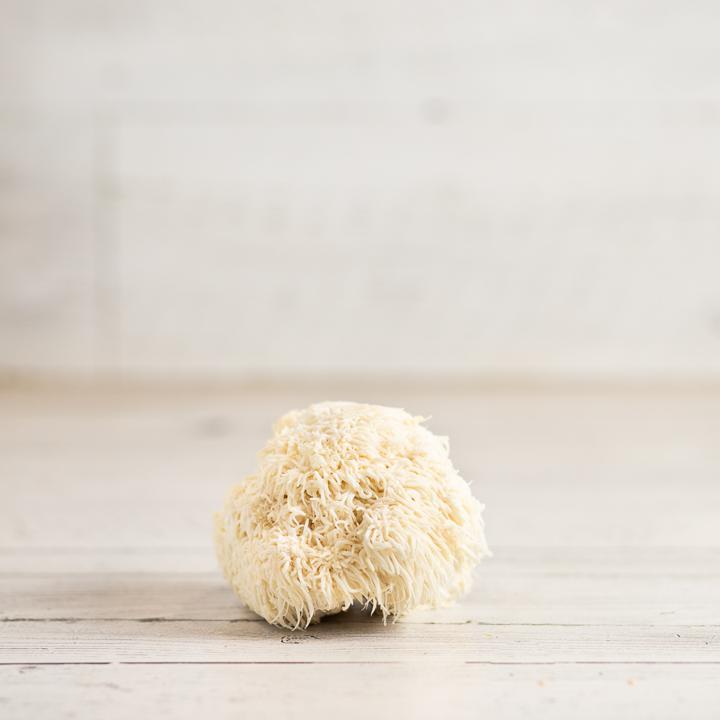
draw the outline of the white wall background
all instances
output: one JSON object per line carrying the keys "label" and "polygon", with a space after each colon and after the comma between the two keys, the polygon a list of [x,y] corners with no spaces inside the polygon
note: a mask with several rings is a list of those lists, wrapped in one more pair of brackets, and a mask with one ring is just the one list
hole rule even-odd
{"label": "white wall background", "polygon": [[0,0],[0,371],[253,374],[270,372],[563,373],[598,375],[720,375],[720,4],[713,2],[574,2],[464,2],[395,0],[238,2],[231,0]]}

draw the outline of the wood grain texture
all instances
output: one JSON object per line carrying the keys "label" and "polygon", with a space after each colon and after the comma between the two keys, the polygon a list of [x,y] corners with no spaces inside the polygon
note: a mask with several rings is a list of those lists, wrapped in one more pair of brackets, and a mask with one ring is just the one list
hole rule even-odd
{"label": "wood grain texture", "polygon": [[453,460],[487,508],[488,533],[493,546],[531,546],[547,547],[720,546],[717,511],[720,495],[719,473],[720,396],[713,388],[685,395],[679,392],[525,391],[500,392],[469,387],[451,391],[369,384],[335,385],[319,382],[292,390],[191,392],[169,389],[145,394],[117,391],[98,396],[70,390],[53,394],[6,393],[0,418],[0,473],[9,492],[0,507],[0,544],[9,547],[99,548],[208,547],[212,513],[219,508],[229,488],[255,467],[255,455],[268,437],[273,420],[288,409],[322,399],[349,399],[403,406],[413,413],[432,416],[428,427],[451,438]]}
{"label": "wood grain texture", "polygon": [[[415,613],[397,622],[404,623],[498,624],[543,625],[656,626],[699,625],[720,627],[720,550],[654,548],[644,551],[632,548],[562,550],[500,547],[494,549],[494,557],[483,564],[471,594],[453,607]],[[219,574],[210,550],[198,552],[189,560],[185,549],[146,557],[148,551],[87,554],[22,552],[0,555],[0,620],[137,620],[141,621],[191,619],[214,621],[262,621],[239,603]],[[374,621],[358,611],[353,618],[354,622]],[[98,557],[105,565],[100,571]]]}
{"label": "wood grain texture", "polygon": [[351,719],[407,717],[422,720],[449,717],[471,720],[480,717],[507,718],[548,717],[572,720],[579,717],[601,720],[612,717],[652,720],[692,717],[698,720],[715,720],[720,699],[720,667],[716,665],[671,665],[657,664],[489,665],[429,662],[406,664],[330,664],[200,665],[0,666],[0,697],[7,717],[46,720],[76,717],[151,717],[195,720],[199,716],[228,719],[241,715],[255,718],[340,717]]}
{"label": "wood grain texture", "polygon": [[[322,384],[312,387],[220,390],[12,390],[0,392],[0,711],[5,718],[95,717],[101,707],[110,718],[135,714],[184,718],[192,715],[282,717],[338,712],[348,717],[528,717],[715,718],[720,707],[720,545],[717,526],[720,410],[717,392],[481,389]],[[481,565],[472,594],[452,608],[414,613],[388,626],[356,609],[296,633],[272,627],[239,604],[217,571],[209,538],[209,516],[230,483],[249,470],[275,414],[321,397],[352,397],[398,404],[433,417],[431,427],[452,437],[453,456],[487,505],[488,531],[495,555]]]}
{"label": "wood grain texture", "polygon": [[129,621],[3,622],[0,662],[17,664],[99,662],[319,662],[409,662],[420,660],[474,662],[653,662],[720,663],[720,626],[698,627],[680,626],[658,627],[634,626],[625,627],[567,626],[478,625],[473,623],[401,623],[384,625],[381,620],[353,622],[351,615],[341,615],[303,631],[294,633],[259,622],[195,621],[136,622]]}

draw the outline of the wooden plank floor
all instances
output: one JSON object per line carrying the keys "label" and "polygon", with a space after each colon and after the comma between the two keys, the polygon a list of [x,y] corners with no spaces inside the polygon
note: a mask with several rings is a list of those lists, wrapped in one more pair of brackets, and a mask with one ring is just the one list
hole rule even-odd
{"label": "wooden plank floor", "polygon": [[[720,391],[716,389],[571,389],[356,387],[280,387],[253,390],[103,389],[5,389],[0,392],[0,718],[179,717],[378,717],[548,717],[717,718],[720,714]],[[430,428],[451,437],[453,459],[486,505],[487,532],[495,555],[481,566],[471,595],[453,608],[416,613],[388,626],[358,611],[327,619],[303,633],[272,628],[239,604],[216,569],[210,541],[211,517],[230,485],[251,468],[273,418],[287,408],[326,398],[347,398],[395,404],[432,417]]]}

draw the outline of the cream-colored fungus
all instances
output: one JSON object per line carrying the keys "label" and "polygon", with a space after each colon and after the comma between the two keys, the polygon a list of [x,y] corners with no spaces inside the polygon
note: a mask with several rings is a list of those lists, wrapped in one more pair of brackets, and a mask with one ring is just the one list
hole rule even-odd
{"label": "cream-colored fungus", "polygon": [[325,402],[285,414],[275,425],[274,434],[260,454],[258,471],[233,488],[222,511],[216,515],[216,549],[224,574],[241,600],[270,623],[294,629],[306,627],[324,615],[348,609],[354,602],[381,611],[384,618],[402,615],[413,609],[448,604],[469,589],[473,568],[480,558],[489,554],[483,533],[482,508],[449,460],[447,439],[435,435],[422,425],[423,417],[414,417],[400,409],[347,402]]}

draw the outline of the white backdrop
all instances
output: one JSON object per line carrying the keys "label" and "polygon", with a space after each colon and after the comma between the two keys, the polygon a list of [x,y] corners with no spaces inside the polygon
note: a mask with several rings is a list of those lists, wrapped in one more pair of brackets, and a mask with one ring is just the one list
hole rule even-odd
{"label": "white backdrop", "polygon": [[720,9],[716,2],[461,2],[396,0],[297,2],[46,0],[0,0],[0,369],[5,371],[222,373],[239,376],[268,372],[545,373],[603,375],[720,375]]}

